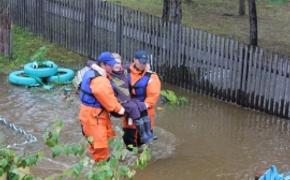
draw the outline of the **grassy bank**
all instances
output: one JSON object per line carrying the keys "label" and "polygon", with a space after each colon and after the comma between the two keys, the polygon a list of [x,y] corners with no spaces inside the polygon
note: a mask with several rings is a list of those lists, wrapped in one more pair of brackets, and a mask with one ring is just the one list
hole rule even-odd
{"label": "grassy bank", "polygon": [[45,45],[49,48],[49,49],[45,57],[61,63],[64,62],[68,64],[76,63],[81,61],[86,58],[78,54],[68,50],[58,45],[50,43],[42,38],[35,36],[31,33],[24,30],[18,27],[13,27],[13,54],[11,58],[3,57],[5,56],[0,55],[0,73],[8,73],[13,70],[20,69],[25,63],[30,62],[30,58],[34,53],[37,49]]}
{"label": "grassy bank", "polygon": [[[249,26],[248,17],[247,15],[242,17],[238,16],[238,0],[193,0],[189,3],[183,3],[183,23],[189,26],[209,32],[238,40],[242,42],[248,43]],[[266,0],[258,0],[257,3],[259,38],[259,46],[278,52],[285,54],[290,55],[290,34],[288,33],[290,30],[290,25],[289,21],[290,17],[290,5],[286,4],[280,6],[267,4]],[[163,0],[110,0],[110,1],[145,12],[159,16],[162,14],[162,4]]]}

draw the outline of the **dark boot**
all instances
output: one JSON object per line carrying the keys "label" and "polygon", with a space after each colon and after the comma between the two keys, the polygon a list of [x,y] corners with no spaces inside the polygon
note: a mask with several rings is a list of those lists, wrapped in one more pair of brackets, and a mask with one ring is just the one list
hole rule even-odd
{"label": "dark boot", "polygon": [[151,122],[148,116],[143,116],[145,117],[142,117],[144,123],[145,133],[146,133],[150,140],[150,142],[153,141],[155,136],[152,132],[151,126]]}
{"label": "dark boot", "polygon": [[137,131],[136,129],[124,128],[123,129],[124,133],[123,136],[123,140],[127,147],[127,149],[131,151],[133,149],[129,147],[129,145],[133,145],[135,148],[137,145],[137,139],[135,139]]}
{"label": "dark boot", "polygon": [[141,143],[145,143],[144,144],[151,142],[153,140],[151,140],[152,138],[148,136],[145,130],[143,119],[139,119],[134,121],[137,129],[137,131],[139,135]]}

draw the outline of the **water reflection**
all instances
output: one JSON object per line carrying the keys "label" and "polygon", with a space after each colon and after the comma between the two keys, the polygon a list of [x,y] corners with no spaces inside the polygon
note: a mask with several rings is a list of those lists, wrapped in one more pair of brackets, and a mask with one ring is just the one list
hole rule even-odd
{"label": "water reflection", "polygon": [[[181,107],[167,107],[165,112],[159,113],[157,125],[174,134],[177,140],[176,153],[170,158],[165,161],[163,160],[153,164],[144,171],[138,173],[137,179],[143,179],[147,178],[148,174],[154,179],[248,179],[253,179],[256,170],[262,166],[276,164],[280,169],[285,170],[289,169],[289,162],[290,158],[289,149],[289,139],[290,125],[289,121],[272,116],[266,114],[245,109],[219,101],[213,100],[212,98],[191,94],[190,97],[190,105]],[[179,93],[184,94],[183,90]]]}
{"label": "water reflection", "polygon": [[[212,179],[253,179],[254,174],[257,169],[264,165],[277,164],[280,170],[285,170],[289,169],[290,156],[289,150],[290,138],[290,122],[286,120],[262,113],[240,108],[240,107],[215,100],[211,98],[194,94],[190,94],[182,90],[171,87],[179,93],[189,97],[190,103],[185,106],[166,106],[161,110],[157,111],[156,127],[155,132],[159,136],[159,140],[153,144],[153,160],[149,167],[142,171],[138,172],[136,179]],[[63,97],[63,87],[60,87],[51,92],[45,92],[40,89],[28,89],[12,86],[7,83],[3,75],[0,79],[0,115],[8,118],[17,125],[34,134],[41,141],[43,132],[48,125],[56,119],[61,119],[65,121],[65,128],[63,132],[63,139],[67,142],[78,142],[81,138],[81,133],[77,119],[79,108],[79,101],[77,96],[73,95],[69,98]],[[55,173],[69,165],[75,159],[61,159],[53,160],[48,158],[43,160],[33,171],[39,175],[45,176]],[[0,127],[0,131],[6,138],[5,142],[18,141],[22,141],[18,136]],[[33,152],[42,147],[41,143],[32,145],[24,147],[26,152]]]}

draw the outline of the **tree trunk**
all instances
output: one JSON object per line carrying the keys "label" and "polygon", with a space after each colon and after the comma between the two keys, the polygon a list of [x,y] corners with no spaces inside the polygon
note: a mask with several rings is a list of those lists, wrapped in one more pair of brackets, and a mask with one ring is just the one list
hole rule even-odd
{"label": "tree trunk", "polygon": [[245,15],[245,0],[239,0],[239,15],[241,16]]}
{"label": "tree trunk", "polygon": [[248,0],[249,14],[250,30],[250,45],[257,46],[258,44],[258,32],[257,17],[256,4],[255,0]]}
{"label": "tree trunk", "polygon": [[11,49],[12,45],[11,38],[12,33],[11,30],[11,16],[10,16],[8,8],[0,7],[0,54],[4,54],[6,56],[10,56],[11,54]]}
{"label": "tree trunk", "polygon": [[169,21],[170,13],[170,0],[163,0],[163,10],[162,17],[163,21]]}
{"label": "tree trunk", "polygon": [[163,21],[172,21],[176,23],[181,23],[182,17],[182,0],[163,0],[163,10],[162,17]]}
{"label": "tree trunk", "polygon": [[171,6],[172,12],[172,16],[171,14],[172,20],[175,24],[176,23],[180,24],[182,19],[182,0],[172,0],[172,8]]}

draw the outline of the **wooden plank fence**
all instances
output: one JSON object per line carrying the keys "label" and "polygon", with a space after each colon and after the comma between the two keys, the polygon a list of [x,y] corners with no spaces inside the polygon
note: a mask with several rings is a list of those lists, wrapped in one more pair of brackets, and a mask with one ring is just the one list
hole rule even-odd
{"label": "wooden plank fence", "polygon": [[212,96],[225,101],[232,102],[247,107],[289,118],[290,86],[289,77],[290,69],[288,57],[270,52],[261,48],[249,46],[231,39],[222,37],[203,31],[168,22],[163,22],[160,18],[114,4],[95,0],[9,0],[14,23],[44,37],[52,42],[60,44],[67,48],[89,57],[95,57],[101,52],[106,50],[119,52],[127,62],[131,60],[135,49],[145,49],[152,54],[151,67],[161,75],[162,80],[199,93]]}

